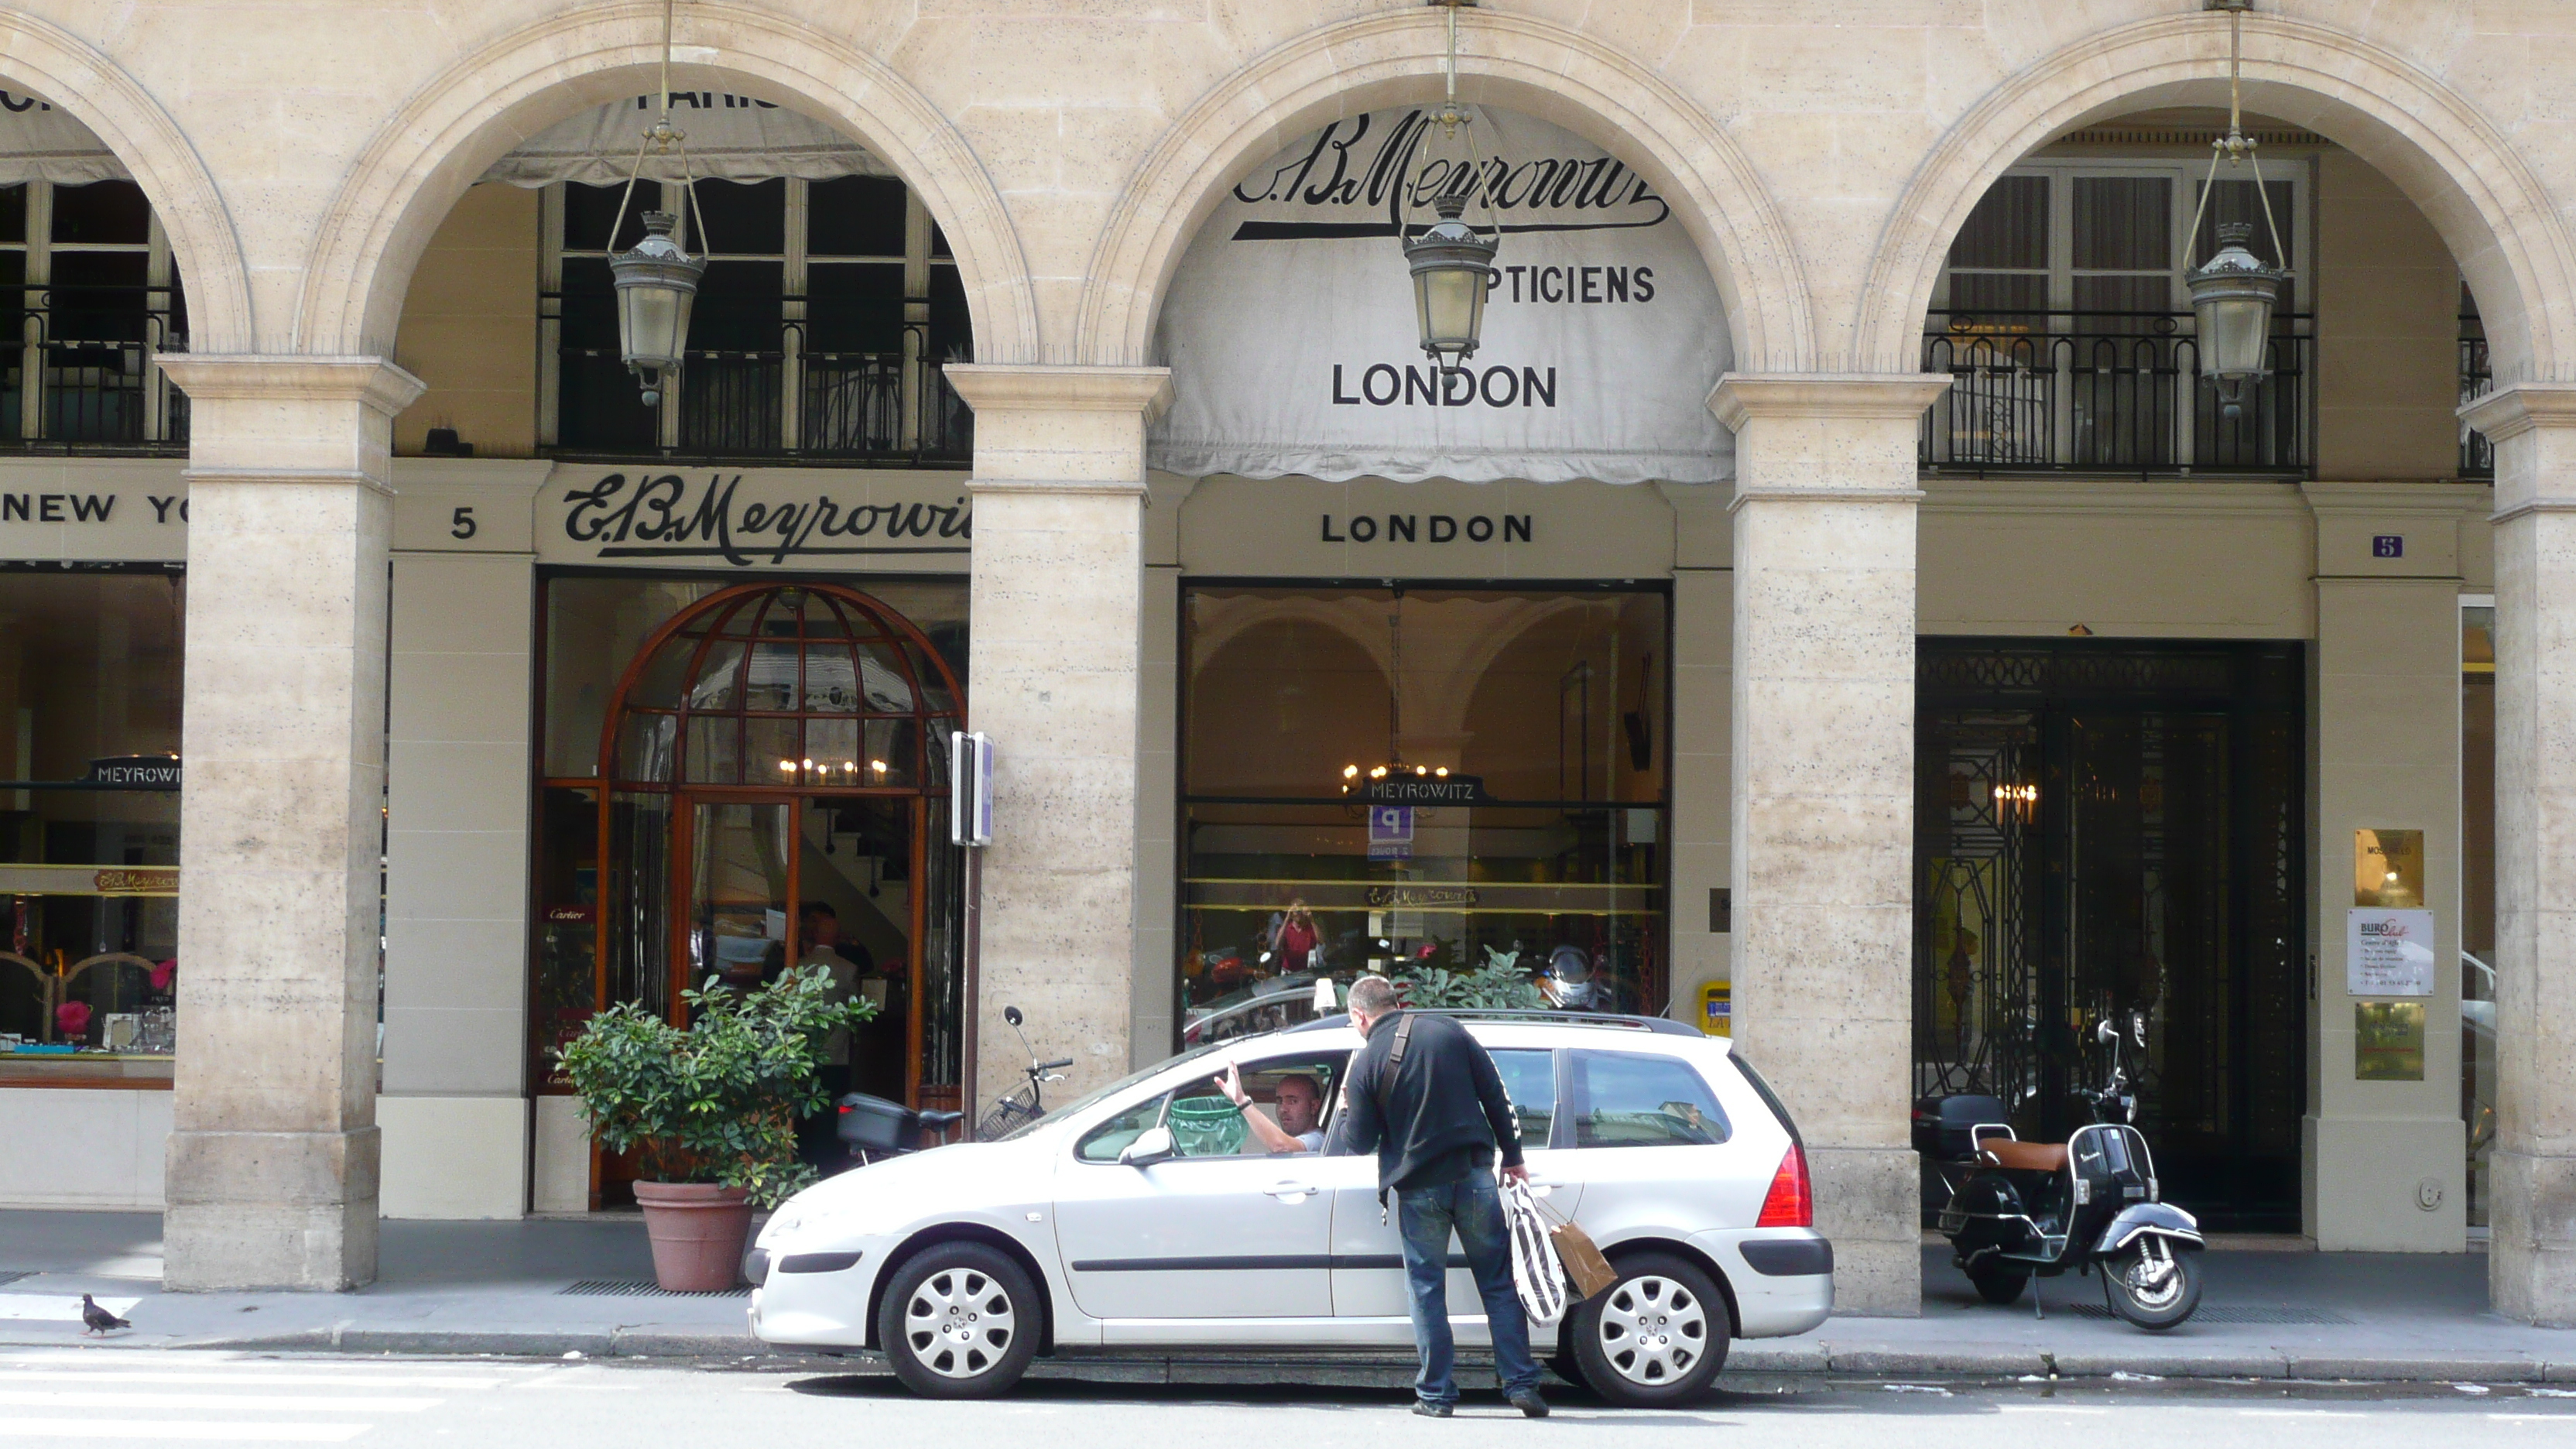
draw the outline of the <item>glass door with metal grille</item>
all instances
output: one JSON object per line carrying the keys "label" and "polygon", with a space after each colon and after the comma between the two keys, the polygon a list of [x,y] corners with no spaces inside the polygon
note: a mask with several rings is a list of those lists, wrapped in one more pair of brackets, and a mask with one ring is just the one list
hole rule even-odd
{"label": "glass door with metal grille", "polygon": [[1917,1093],[1976,1091],[2003,1097],[2023,1137],[2058,1141],[2088,1117],[2078,1093],[2097,1084],[2105,1068],[2092,1026],[2144,1015],[2150,1044],[2136,1068],[2141,1124],[2153,1143],[2168,1196],[2222,1228],[2293,1232],[2299,1225],[2298,1147],[2304,1085],[2302,676],[2298,645],[1925,640],[1919,678],[1915,1047]]}

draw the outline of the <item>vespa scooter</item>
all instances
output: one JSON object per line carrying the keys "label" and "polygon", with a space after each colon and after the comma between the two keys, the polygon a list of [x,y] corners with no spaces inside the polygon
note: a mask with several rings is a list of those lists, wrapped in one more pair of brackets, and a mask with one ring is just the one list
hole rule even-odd
{"label": "vespa scooter", "polygon": [[[2202,1298],[2202,1235],[2193,1216],[2161,1201],[2151,1156],[2143,1135],[2133,1126],[2135,1102],[2122,1066],[2123,1032],[2105,1020],[2095,1034],[2110,1050],[2109,1084],[2087,1098],[2095,1121],[2076,1130],[2065,1144],[2017,1141],[2001,1100],[1987,1095],[1928,1096],[1917,1103],[1912,1118],[1915,1148],[1934,1158],[1951,1195],[1937,1226],[1954,1247],[1955,1261],[1986,1302],[2001,1305],[2019,1301],[2031,1278],[2100,1268],[2107,1307],[2116,1317],[2145,1330],[2167,1330],[2190,1318]],[[2145,1047],[2144,1016],[2133,1013],[2129,1036]]]}

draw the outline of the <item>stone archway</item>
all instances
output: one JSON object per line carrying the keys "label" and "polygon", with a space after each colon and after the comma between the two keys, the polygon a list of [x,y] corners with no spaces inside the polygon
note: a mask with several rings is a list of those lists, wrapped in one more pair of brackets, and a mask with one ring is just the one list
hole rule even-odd
{"label": "stone archway", "polygon": [[[1650,69],[1582,32],[1532,18],[1474,9],[1459,15],[1459,94],[1471,102],[1520,112],[1563,127],[1613,152],[1671,199],[1716,282],[1734,338],[1736,365],[1747,372],[1806,368],[1816,347],[1809,292],[1788,229],[1750,160],[1703,109]],[[1326,121],[1435,95],[1445,47],[1442,16],[1419,6],[1326,26],[1262,55],[1222,81],[1167,131],[1126,182],[1092,259],[1074,340],[1074,355],[1090,366],[1134,365],[1148,356],[1157,313],[1174,270],[1203,222],[1247,168]]]}
{"label": "stone archway", "polygon": [[245,351],[254,347],[254,318],[246,269],[231,216],[214,181],[183,131],[145,87],[98,47],[42,19],[20,13],[0,14],[0,69],[76,115],[124,163],[162,221],[189,294],[194,348],[209,352]]}
{"label": "stone archway", "polygon": [[[663,8],[658,0],[631,0],[550,16],[475,51],[396,111],[361,156],[318,228],[295,321],[294,347],[318,354],[388,354],[410,275],[442,217],[488,165],[527,136],[578,111],[653,87],[660,59]],[[894,69],[856,45],[765,10],[707,0],[680,8],[674,40],[687,62],[673,67],[674,87],[718,87],[727,76],[749,81],[876,148],[917,192],[950,241],[970,310],[979,357],[1004,361],[1034,360],[1038,346],[1037,309],[1021,245],[999,194],[967,142],[941,112]]]}
{"label": "stone archway", "polygon": [[[2347,31],[2259,11],[2243,18],[2246,107],[2331,137],[2395,181],[2434,224],[2467,274],[2496,348],[2498,378],[2562,379],[2576,367],[2576,244],[2545,187],[2505,135],[2464,96],[2413,63]],[[2195,10],[2092,35],[2033,61],[1964,114],[1930,153],[1892,209],[1858,300],[1849,369],[1865,372],[1914,372],[1919,365],[1921,327],[1943,259],[1970,212],[2004,170],[2053,138],[2112,113],[2161,106],[2224,102],[2228,61],[2225,22]]]}

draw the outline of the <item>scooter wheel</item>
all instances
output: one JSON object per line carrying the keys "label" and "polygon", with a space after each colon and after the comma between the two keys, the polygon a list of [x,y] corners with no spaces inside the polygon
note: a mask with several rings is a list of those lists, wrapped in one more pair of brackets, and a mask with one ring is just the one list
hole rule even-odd
{"label": "scooter wheel", "polygon": [[1990,1266],[1966,1269],[1967,1278],[1985,1303],[2001,1306],[2015,1304],[2026,1290],[2030,1275],[2027,1271],[2017,1271]]}
{"label": "scooter wheel", "polygon": [[2171,1241],[2148,1234],[2100,1264],[2106,1304],[2117,1318],[2151,1332],[2173,1328],[2190,1318],[2202,1297],[2203,1281],[2199,1252],[2177,1249]]}

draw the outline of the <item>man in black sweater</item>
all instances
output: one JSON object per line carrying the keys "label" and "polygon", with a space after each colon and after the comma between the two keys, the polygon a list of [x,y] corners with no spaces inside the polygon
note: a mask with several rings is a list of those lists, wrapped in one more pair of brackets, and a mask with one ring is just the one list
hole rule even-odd
{"label": "man in black sweater", "polygon": [[1510,1264],[1509,1239],[1493,1168],[1499,1150],[1502,1177],[1528,1181],[1511,1106],[1492,1057],[1459,1023],[1447,1017],[1398,1012],[1395,990],[1384,978],[1364,977],[1349,990],[1348,1007],[1353,1024],[1368,1039],[1347,1070],[1343,1141],[1349,1151],[1378,1153],[1380,1193],[1395,1192],[1411,1311],[1420,1359],[1415,1413],[1449,1417],[1458,1398],[1445,1285],[1449,1244],[1454,1230],[1482,1298],[1495,1352],[1498,1378],[1510,1403],[1531,1418],[1548,1414]]}

